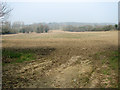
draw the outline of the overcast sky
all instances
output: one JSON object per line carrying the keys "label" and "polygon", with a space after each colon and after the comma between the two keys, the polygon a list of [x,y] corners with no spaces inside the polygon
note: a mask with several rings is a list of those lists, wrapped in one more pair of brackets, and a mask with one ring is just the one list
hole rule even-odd
{"label": "overcast sky", "polygon": [[79,22],[96,23],[117,23],[118,21],[118,0],[102,0],[103,2],[99,2],[101,0],[97,0],[99,1],[95,2],[95,0],[89,0],[89,3],[88,0],[70,0],[68,3],[68,0],[55,0],[57,1],[53,0],[34,0],[34,2],[29,0],[30,1],[25,2],[21,0],[22,1],[9,0],[8,6],[9,5],[12,9],[13,7],[13,11],[11,13],[9,20],[13,22],[16,21],[22,21],[26,23],[27,24],[43,22]]}

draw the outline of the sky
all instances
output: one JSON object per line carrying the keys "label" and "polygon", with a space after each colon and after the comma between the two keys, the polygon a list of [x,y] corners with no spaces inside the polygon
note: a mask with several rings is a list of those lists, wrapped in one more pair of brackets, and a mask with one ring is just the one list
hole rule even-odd
{"label": "sky", "polygon": [[13,8],[13,9],[10,15],[9,20],[9,21],[13,22],[18,21],[22,21],[26,24],[38,23],[43,22],[49,23],[50,22],[75,22],[92,23],[118,23],[118,0],[106,0],[102,1],[98,0],[99,1],[89,0],[79,0],[81,1],[75,0],[60,0],[48,0],[32,0],[26,1],[28,0],[21,1],[23,0],[17,1],[13,0],[9,0],[8,3],[9,7]]}

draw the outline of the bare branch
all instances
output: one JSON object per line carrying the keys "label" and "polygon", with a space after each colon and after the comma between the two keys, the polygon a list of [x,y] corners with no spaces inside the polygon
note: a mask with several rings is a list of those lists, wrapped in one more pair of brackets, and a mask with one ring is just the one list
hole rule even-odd
{"label": "bare branch", "polygon": [[2,17],[3,18],[11,12],[12,10],[13,9],[9,8],[6,2],[2,3],[4,2],[0,2],[0,19]]}

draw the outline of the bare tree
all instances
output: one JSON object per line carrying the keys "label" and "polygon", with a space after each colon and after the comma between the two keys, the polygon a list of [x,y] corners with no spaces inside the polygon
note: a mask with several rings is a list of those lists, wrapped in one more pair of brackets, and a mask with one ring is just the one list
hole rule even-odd
{"label": "bare tree", "polygon": [[6,2],[0,2],[0,18],[2,18],[3,16],[3,19],[6,15],[10,15],[9,14],[12,10],[13,9],[9,8]]}
{"label": "bare tree", "polygon": [[0,34],[1,34],[3,29],[3,25],[5,21],[9,16],[9,14],[12,10],[13,9],[9,8],[7,3],[5,2],[1,2],[0,0]]}

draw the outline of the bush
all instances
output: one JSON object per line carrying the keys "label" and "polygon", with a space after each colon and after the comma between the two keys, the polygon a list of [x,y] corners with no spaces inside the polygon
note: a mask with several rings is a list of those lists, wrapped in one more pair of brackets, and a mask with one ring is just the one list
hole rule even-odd
{"label": "bush", "polygon": [[42,33],[46,32],[46,34],[49,30],[49,27],[46,25],[41,25],[37,27],[36,33]]}

